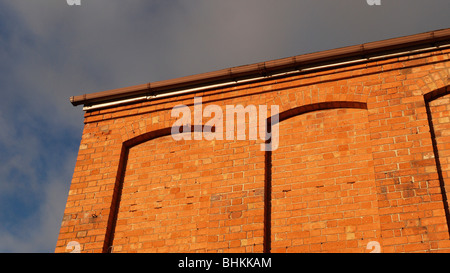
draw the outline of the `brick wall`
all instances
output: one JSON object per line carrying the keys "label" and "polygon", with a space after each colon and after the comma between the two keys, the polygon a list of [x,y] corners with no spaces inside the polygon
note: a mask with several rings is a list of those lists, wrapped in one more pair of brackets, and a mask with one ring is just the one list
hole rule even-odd
{"label": "brick wall", "polygon": [[257,252],[262,250],[263,220],[263,187],[264,167],[262,163],[254,162],[253,155],[258,146],[250,143],[229,141],[211,141],[181,140],[175,144],[171,136],[164,136],[131,148],[129,153],[113,245],[115,252],[123,251],[170,252],[210,251]]}
{"label": "brick wall", "polygon": [[354,251],[359,252],[371,241],[380,239],[380,225],[372,151],[367,113],[366,109],[343,108],[318,111],[293,117],[281,123],[280,147],[273,153],[272,208],[273,238],[272,247],[274,252],[291,252]]}
{"label": "brick wall", "polygon": [[[229,87],[87,112],[85,116],[85,125],[57,245],[56,252],[67,252],[66,246],[71,241],[79,242],[82,252],[261,252],[265,250],[275,252],[371,252],[366,248],[370,241],[378,241],[382,252],[450,252],[448,210],[450,139],[449,101],[450,53],[448,49],[363,63]],[[218,104],[225,113],[226,105],[278,105],[280,110],[279,148],[271,152],[260,151],[261,140],[174,140],[170,134],[170,128],[176,120],[170,113],[174,106],[184,104],[194,110],[194,97],[202,97],[204,107]]]}

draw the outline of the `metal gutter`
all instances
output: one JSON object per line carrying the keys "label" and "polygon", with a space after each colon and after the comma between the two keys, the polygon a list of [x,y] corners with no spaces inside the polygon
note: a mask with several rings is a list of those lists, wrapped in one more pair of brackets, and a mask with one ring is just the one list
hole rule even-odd
{"label": "metal gutter", "polygon": [[184,77],[105,91],[71,97],[70,101],[75,106],[83,104],[85,111],[138,101],[170,96],[230,85],[286,75],[296,73],[377,59],[403,55],[445,47],[450,44],[450,28],[424,33],[340,48],[269,61],[236,67]]}

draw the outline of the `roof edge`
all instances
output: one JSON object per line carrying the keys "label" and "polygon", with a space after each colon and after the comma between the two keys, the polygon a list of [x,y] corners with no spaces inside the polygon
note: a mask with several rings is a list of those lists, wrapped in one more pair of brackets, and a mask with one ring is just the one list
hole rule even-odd
{"label": "roof edge", "polygon": [[127,87],[70,97],[70,102],[75,106],[83,104],[89,105],[124,99],[136,96],[151,95],[157,92],[168,92],[175,89],[186,88],[233,80],[238,78],[253,77],[258,77],[280,71],[293,70],[317,64],[331,63],[340,61],[344,59],[367,57],[379,55],[382,53],[399,51],[414,47],[416,48],[434,46],[443,42],[450,42],[450,28],[412,35],[344,47],[312,53],[304,54],[291,57],[262,62],[240,66],[188,76]]}

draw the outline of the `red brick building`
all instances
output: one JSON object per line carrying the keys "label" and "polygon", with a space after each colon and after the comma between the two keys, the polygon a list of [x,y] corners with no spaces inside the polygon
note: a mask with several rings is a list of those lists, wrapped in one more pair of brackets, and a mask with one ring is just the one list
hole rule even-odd
{"label": "red brick building", "polygon": [[[72,105],[84,105],[85,125],[57,245],[56,252],[67,252],[69,242],[75,241],[83,252],[370,252],[372,244],[380,252],[450,252],[448,191],[450,179],[450,28],[425,33],[226,69],[192,76],[72,97]],[[201,124],[195,123],[194,97],[202,99],[201,111],[214,104],[225,112],[227,105],[262,105],[279,107],[278,146],[270,152],[260,149],[265,139],[174,139],[170,129],[178,118],[170,115],[175,106],[185,105],[192,111],[192,135],[205,129],[210,118],[204,116]]]}

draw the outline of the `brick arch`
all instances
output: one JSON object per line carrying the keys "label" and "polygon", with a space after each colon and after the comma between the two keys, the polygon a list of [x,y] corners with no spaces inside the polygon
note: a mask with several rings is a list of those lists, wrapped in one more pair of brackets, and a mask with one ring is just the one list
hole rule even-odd
{"label": "brick arch", "polygon": [[443,162],[447,163],[448,159],[445,155],[441,156],[446,150],[442,147],[446,143],[441,143],[440,130],[439,126],[446,126],[440,123],[438,117],[439,113],[435,111],[436,107],[432,104],[438,103],[442,99],[449,96],[450,92],[450,87],[449,83],[450,79],[450,68],[446,69],[430,73],[418,79],[416,84],[417,90],[423,97],[424,107],[426,110],[426,117],[428,124],[435,166],[438,177],[440,194],[445,215],[447,231],[450,239],[450,206],[448,198],[449,198],[449,179],[445,170],[443,170]]}
{"label": "brick arch", "polygon": [[[254,147],[249,149],[243,147],[239,140],[224,140],[224,143],[215,141],[184,141],[179,145],[173,145],[173,140],[170,139],[172,128],[167,127],[135,136],[123,142],[119,165],[103,248],[103,252],[120,251],[121,244],[124,251],[132,241],[138,239],[144,241],[143,245],[138,247],[140,251],[156,251],[156,244],[162,244],[149,236],[142,236],[131,232],[130,240],[126,239],[128,233],[124,230],[127,214],[130,207],[130,202],[145,205],[143,214],[148,218],[147,223],[141,226],[145,233],[149,233],[155,223],[168,216],[168,220],[173,220],[170,224],[159,224],[163,228],[167,228],[167,232],[160,233],[161,229],[154,233],[171,237],[157,248],[163,251],[176,252],[187,247],[193,251],[211,250],[220,251],[226,249],[238,252],[244,251],[259,252],[263,250],[263,184],[264,167],[259,159],[265,155],[259,149],[260,141],[246,141],[246,147]],[[186,202],[191,202],[192,209],[181,216],[184,220],[175,223],[169,206],[184,206]],[[196,241],[191,244],[179,242],[188,238],[178,230],[173,231],[174,226],[179,225],[183,230],[187,226],[185,219],[193,217],[189,223],[199,227],[191,229],[189,238]],[[168,182],[166,175],[159,175],[154,172],[155,167],[160,171],[172,170],[172,165],[176,168],[190,168],[175,175],[180,177]],[[186,160],[164,163],[152,163],[151,153],[155,148],[157,156],[164,155],[164,159],[180,159],[184,156],[177,153],[187,151]],[[144,193],[148,196],[157,196],[162,202],[162,208],[155,213],[154,201],[141,199]],[[134,164],[144,164],[153,170],[142,170],[139,175],[146,173],[149,178],[130,178],[129,175],[137,176],[141,167],[131,166]],[[162,192],[154,193],[154,178],[165,177],[161,178]],[[207,125],[191,125],[191,133],[204,131]],[[132,188],[143,183],[148,187],[137,193]],[[198,167],[192,166],[193,156],[199,159]],[[222,232],[223,226],[231,228],[229,232]],[[216,157],[210,158],[211,152],[218,153]],[[139,159],[141,151],[148,154]],[[200,214],[199,207],[207,211]],[[251,174],[241,175],[246,171],[251,171]],[[190,176],[188,182],[182,175]],[[129,222],[131,230],[135,222]],[[245,237],[241,246],[237,243]],[[159,147],[164,147],[164,151],[159,151]],[[239,228],[247,224],[249,228]],[[196,186],[190,183],[195,179]],[[155,215],[160,218],[153,221]],[[172,193],[178,196],[173,199]],[[196,187],[201,185],[201,191]],[[203,217],[203,221],[196,219]],[[186,196],[180,197],[184,192]],[[185,210],[180,207],[180,212]],[[213,132],[215,128],[209,128]],[[133,180],[133,184],[127,183]]]}
{"label": "brick arch", "polygon": [[120,129],[119,134],[123,143],[129,141],[133,142],[137,139],[142,138],[148,135],[154,134],[162,130],[166,129],[163,124],[159,123],[153,123],[151,115],[144,116],[137,120],[128,123]]}
{"label": "brick arch", "polygon": [[[450,189],[450,159],[448,146],[450,146],[450,141],[447,140],[447,135],[450,130],[449,111],[450,113],[450,86],[447,85],[424,94],[424,98],[431,140],[432,144],[434,161],[435,161],[443,207],[444,209],[447,227],[450,237],[450,210],[449,206],[448,193]],[[434,83],[432,87],[436,86]]]}
{"label": "brick arch", "polygon": [[[298,108],[298,106],[304,107],[308,107],[308,105],[323,105],[331,103],[342,102],[363,103],[367,103],[371,91],[373,87],[371,86],[363,86],[363,82],[356,83],[346,80],[338,81],[330,79],[325,83],[322,81],[318,80],[313,84],[301,87],[290,88],[285,90],[286,92],[276,94],[276,96],[266,103],[269,104],[279,105],[279,112],[289,111],[292,109]],[[301,79],[297,80],[301,83]]]}
{"label": "brick arch", "polygon": [[[140,128],[138,121],[131,125],[135,130],[131,133],[125,135],[121,153],[120,160],[111,207],[107,228],[106,237],[103,249],[103,253],[110,251],[113,243],[116,224],[124,180],[124,175],[127,163],[129,149],[145,142],[165,136],[171,135],[171,128],[164,128],[155,130],[148,132],[144,132],[147,127],[142,126],[142,122]],[[280,113],[280,122],[304,114],[311,112],[330,109],[348,108],[351,109],[367,109],[367,104],[359,101],[333,101],[329,102],[325,102],[305,105],[286,110]],[[265,189],[266,193],[271,190],[270,181],[266,179],[269,176],[271,163],[267,161],[272,159],[271,158],[266,151],[266,175]],[[268,217],[267,211],[270,211],[270,200],[265,202],[265,222],[264,227],[270,234],[270,213]],[[199,126],[191,126],[191,132],[204,130]],[[270,245],[270,236],[265,236],[264,243],[266,246]],[[269,224],[267,221],[269,218]]]}
{"label": "brick arch", "polygon": [[309,112],[330,109],[344,108],[367,109],[367,104],[363,102],[355,101],[330,101],[326,102],[322,102],[304,105],[287,110],[284,111],[279,114],[279,122],[292,118],[296,116],[304,114]]}
{"label": "brick arch", "polygon": [[[108,219],[103,247],[103,253],[107,253],[112,251],[114,237],[121,200],[122,192],[124,181],[127,163],[129,156],[130,149],[138,145],[152,140],[171,135],[172,131],[172,127],[167,127],[140,134],[136,134],[136,132],[141,132],[141,130],[134,131],[133,134],[128,135],[122,145],[116,178],[110,210]],[[206,126],[197,126],[191,125],[191,132],[202,131]]]}
{"label": "brick arch", "polygon": [[[359,101],[331,101],[329,102],[325,102],[300,106],[281,112],[279,117],[280,123],[305,114],[312,114],[316,111],[318,115],[324,110],[337,110],[342,109],[341,111],[347,111],[343,109],[353,109],[367,110],[367,104]],[[278,151],[267,151],[265,156],[266,160],[265,203],[265,239],[264,252],[271,252],[273,244],[272,243],[272,238],[274,235],[272,232],[272,214],[274,213],[272,210],[272,202],[273,194],[272,190],[273,170],[273,157]],[[371,202],[378,203],[378,197],[376,193],[375,185],[371,185],[374,187],[371,190],[375,199]],[[366,121],[366,131],[365,142],[369,141],[368,122]],[[380,223],[374,220],[374,225],[378,225]],[[284,190],[281,192],[275,194],[285,194]],[[295,249],[292,250],[302,251],[301,248]],[[376,229],[377,237],[380,230]],[[369,159],[367,165],[371,166],[371,164]],[[350,180],[351,184],[355,182]],[[378,214],[373,217],[378,217]],[[287,188],[285,192],[288,192]]]}
{"label": "brick arch", "polygon": [[[380,217],[390,220],[382,222],[381,227],[382,232],[389,235],[383,237],[384,248],[386,252],[402,250],[400,235],[406,230],[405,234],[410,234],[409,230],[420,230],[424,233],[429,234],[431,243],[438,236],[448,236],[448,230],[447,223],[428,224],[433,221],[440,221],[444,218],[422,221],[423,215],[429,215],[428,208],[434,206],[439,207],[439,213],[443,215],[448,213],[442,204],[432,203],[441,198],[445,199],[442,183],[440,189],[436,171],[432,169],[440,164],[434,162],[436,158],[433,154],[432,134],[433,128],[428,108],[428,101],[439,97],[448,92],[448,74],[446,69],[434,72],[415,78],[415,75],[408,76],[411,71],[410,67],[397,73],[403,77],[407,74],[406,80],[392,85],[381,86],[372,90],[368,104],[371,135],[373,147],[373,154],[376,159],[374,163],[379,202]],[[402,205],[417,202],[413,199],[422,194],[431,196],[423,197],[422,210],[406,221],[402,219],[402,211],[396,216],[386,217],[386,210],[398,204],[395,195],[404,197]],[[386,186],[400,184],[398,188]],[[420,143],[421,149],[413,149]],[[423,249],[428,242],[424,240]],[[422,187],[426,183],[430,184],[426,187]],[[441,233],[435,236],[437,230]],[[406,135],[407,137],[396,137]]]}
{"label": "brick arch", "polygon": [[428,92],[423,95],[425,102],[430,102],[437,99],[450,93],[450,85],[447,85],[434,90]]}
{"label": "brick arch", "polygon": [[418,78],[417,84],[418,88],[422,91],[422,95],[427,99],[434,97],[439,94],[443,93],[448,92],[450,77],[450,69],[444,70],[431,73],[426,75],[419,79]]}

